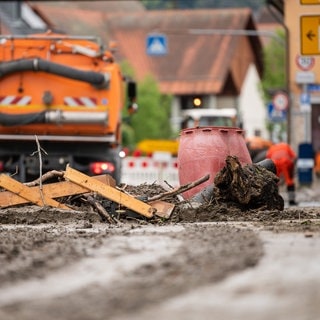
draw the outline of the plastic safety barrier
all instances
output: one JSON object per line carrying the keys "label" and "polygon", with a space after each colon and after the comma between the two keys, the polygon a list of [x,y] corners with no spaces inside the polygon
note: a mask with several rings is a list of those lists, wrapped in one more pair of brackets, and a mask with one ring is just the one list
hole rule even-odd
{"label": "plastic safety barrier", "polygon": [[158,159],[150,157],[133,157],[129,156],[122,160],[122,172],[121,183],[125,183],[131,185],[137,185],[145,183],[149,184],[156,183],[162,185],[165,181],[172,186],[175,187],[179,186],[178,167],[177,162],[177,158],[175,157],[165,159],[162,161]]}

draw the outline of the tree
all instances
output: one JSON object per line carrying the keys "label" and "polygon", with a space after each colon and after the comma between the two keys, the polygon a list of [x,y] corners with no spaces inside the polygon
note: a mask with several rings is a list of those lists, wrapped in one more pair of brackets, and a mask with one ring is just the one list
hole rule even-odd
{"label": "tree", "polygon": [[[127,108],[124,109],[122,113],[123,120],[122,125],[122,145],[132,150],[136,143],[144,139],[168,139],[172,138],[172,131],[170,122],[171,104],[171,96],[162,94],[159,90],[156,80],[149,74],[144,80],[138,83],[138,92],[137,97],[138,109],[136,113],[132,115],[128,114]],[[121,67],[123,74],[130,78],[134,78],[134,70],[127,61],[121,62]],[[128,105],[128,101],[126,101],[126,105]]]}
{"label": "tree", "polygon": [[[269,44],[265,47],[263,51],[264,59],[264,72],[261,83],[263,94],[266,105],[272,101],[272,97],[274,93],[278,90],[286,90],[286,77],[289,75],[286,75],[286,57],[285,36],[285,32],[283,29],[279,29],[276,34],[277,34],[278,40],[272,38]],[[286,122],[282,122],[276,123],[269,121],[267,124],[267,128],[270,134],[270,138],[273,140],[286,140]],[[279,41],[281,39],[284,41]]]}
{"label": "tree", "polygon": [[135,133],[135,140],[138,142],[144,139],[168,139],[172,137],[172,132],[170,122],[170,116],[171,100],[170,96],[161,94],[156,81],[150,74],[139,84],[138,91],[138,112],[132,116],[131,123]]}
{"label": "tree", "polygon": [[269,44],[263,49],[264,69],[264,73],[262,79],[262,88],[266,102],[270,100],[273,92],[280,89],[285,91],[286,85],[286,61],[285,34],[284,30],[280,29],[276,33],[278,38],[283,40],[283,44],[278,40],[272,38]]}

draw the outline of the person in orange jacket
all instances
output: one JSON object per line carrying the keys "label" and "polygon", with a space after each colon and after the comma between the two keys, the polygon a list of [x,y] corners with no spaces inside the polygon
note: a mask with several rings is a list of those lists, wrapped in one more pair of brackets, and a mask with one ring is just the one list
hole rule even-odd
{"label": "person in orange jacket", "polygon": [[294,172],[295,162],[297,157],[296,154],[289,144],[281,142],[271,146],[268,150],[265,157],[271,159],[274,163],[276,167],[278,177],[282,176],[284,177],[287,188],[288,195],[289,205],[297,205],[297,202],[295,200],[295,189]]}

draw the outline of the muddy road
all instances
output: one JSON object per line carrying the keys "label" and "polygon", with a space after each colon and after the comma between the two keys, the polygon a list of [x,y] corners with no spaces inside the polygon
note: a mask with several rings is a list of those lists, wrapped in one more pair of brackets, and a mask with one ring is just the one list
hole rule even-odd
{"label": "muddy road", "polygon": [[[159,220],[151,221],[132,219],[121,220],[116,226],[101,221],[99,215],[92,211],[69,211],[30,206],[0,210],[0,319],[172,319],[235,319],[244,320],[271,319],[318,319],[320,312],[320,210],[317,206],[287,207],[282,211],[270,210],[243,212],[225,207],[215,208],[205,206],[192,210],[181,210],[168,221]],[[306,205],[319,200],[318,184],[311,189],[305,188],[299,191],[297,200]]]}

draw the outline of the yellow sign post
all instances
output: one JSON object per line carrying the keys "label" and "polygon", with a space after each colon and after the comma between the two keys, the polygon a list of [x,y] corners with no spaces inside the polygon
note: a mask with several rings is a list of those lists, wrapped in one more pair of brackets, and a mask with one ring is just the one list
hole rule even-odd
{"label": "yellow sign post", "polygon": [[158,151],[162,151],[171,153],[173,155],[177,155],[178,151],[178,148],[179,144],[177,140],[142,140],[142,141],[138,143],[137,148],[141,151],[148,154],[149,153],[153,153]]}
{"label": "yellow sign post", "polygon": [[320,0],[300,0],[300,3],[304,5],[304,4],[309,5],[316,4],[320,4]]}
{"label": "yellow sign post", "polygon": [[320,53],[320,15],[316,16],[301,16],[300,21],[300,33],[301,51],[301,55],[319,55]]}

